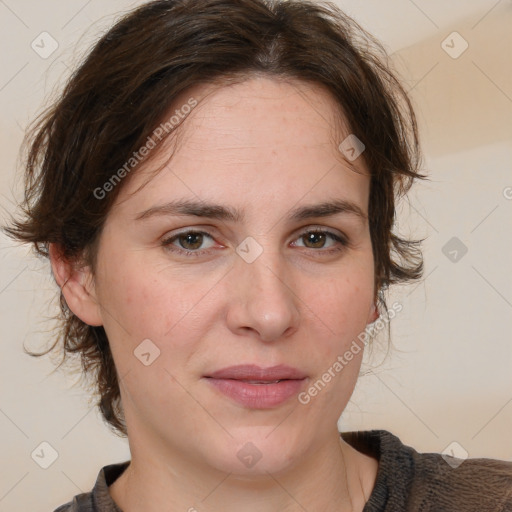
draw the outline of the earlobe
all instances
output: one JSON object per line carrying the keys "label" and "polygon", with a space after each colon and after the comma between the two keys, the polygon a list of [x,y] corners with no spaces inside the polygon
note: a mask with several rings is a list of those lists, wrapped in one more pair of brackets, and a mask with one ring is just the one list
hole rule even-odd
{"label": "earlobe", "polygon": [[60,246],[53,243],[49,245],[49,254],[53,275],[65,298],[67,304],[73,313],[85,323],[92,326],[98,326],[103,325],[99,306],[94,288],[94,281],[89,267],[78,267],[75,262],[70,261],[64,257]]}
{"label": "earlobe", "polygon": [[366,323],[370,324],[373,323],[379,318],[380,314],[377,307],[375,303],[373,303],[369,313],[368,322]]}

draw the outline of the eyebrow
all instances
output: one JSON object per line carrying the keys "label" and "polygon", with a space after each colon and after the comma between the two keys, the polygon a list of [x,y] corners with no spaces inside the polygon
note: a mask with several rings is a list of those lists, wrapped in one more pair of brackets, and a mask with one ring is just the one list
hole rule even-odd
{"label": "eyebrow", "polygon": [[[234,222],[241,222],[244,218],[244,214],[241,210],[216,204],[187,200],[179,200],[152,207],[138,214],[134,220],[142,220],[157,216],[191,216],[215,219]],[[366,223],[368,218],[362,209],[355,203],[342,199],[337,199],[316,204],[303,206],[292,209],[288,214],[288,218],[292,221],[300,221],[317,217],[326,217],[341,214],[350,214],[355,216]]]}

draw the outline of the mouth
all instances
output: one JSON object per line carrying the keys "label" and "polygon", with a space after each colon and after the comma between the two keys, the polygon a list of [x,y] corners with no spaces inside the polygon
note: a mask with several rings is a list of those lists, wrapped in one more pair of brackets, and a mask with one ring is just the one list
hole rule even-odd
{"label": "mouth", "polygon": [[257,384],[264,384],[277,382],[285,380],[302,380],[308,376],[296,368],[285,365],[280,365],[271,367],[263,368],[256,365],[248,364],[228,367],[224,368],[206,376],[207,378],[239,380]]}
{"label": "mouth", "polygon": [[222,369],[206,376],[207,381],[217,390],[238,404],[251,409],[267,409],[274,408],[284,403],[299,392],[308,377],[298,369],[283,365],[267,368],[263,368],[253,365],[240,365]]}

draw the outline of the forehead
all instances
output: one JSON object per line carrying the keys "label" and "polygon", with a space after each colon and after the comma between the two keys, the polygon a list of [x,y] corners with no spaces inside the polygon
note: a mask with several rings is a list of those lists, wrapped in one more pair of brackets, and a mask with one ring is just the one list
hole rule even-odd
{"label": "forehead", "polygon": [[346,125],[340,124],[339,107],[326,90],[319,86],[297,81],[271,79],[267,77],[255,77],[243,82],[226,86],[204,85],[188,90],[176,99],[169,115],[180,112],[182,105],[189,104],[192,98],[198,104],[184,118],[180,125],[177,138],[172,135],[154,150],[158,153],[146,166],[141,165],[121,192],[119,200],[137,191],[130,199],[138,206],[176,196],[215,201],[229,199],[234,201],[243,197],[245,206],[253,200],[262,202],[266,199],[299,201],[301,196],[314,201],[328,192],[358,201],[364,211],[367,206],[369,176],[362,158],[351,162],[345,158],[337,146],[351,132]]}
{"label": "forehead", "polygon": [[183,104],[193,95],[201,102],[191,113],[183,124],[183,135],[187,140],[188,149],[200,151],[216,151],[222,154],[249,153],[258,149],[262,154],[272,154],[276,149],[291,148],[298,152],[302,149],[306,150],[315,147],[342,160],[342,154],[337,148],[342,139],[351,132],[339,112],[340,107],[322,86],[291,79],[281,79],[257,76],[242,82],[226,86],[213,85],[197,87],[177,99],[175,103],[178,107]]}

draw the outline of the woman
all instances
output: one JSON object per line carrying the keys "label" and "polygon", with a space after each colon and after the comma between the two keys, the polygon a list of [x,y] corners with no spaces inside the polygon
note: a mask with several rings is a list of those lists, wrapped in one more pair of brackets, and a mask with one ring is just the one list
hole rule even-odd
{"label": "woman", "polygon": [[391,318],[383,293],[391,284],[419,279],[423,268],[418,243],[394,235],[395,200],[406,193],[415,179],[422,179],[416,121],[407,95],[387,65],[383,49],[353,21],[331,5],[301,1],[227,0],[158,0],[145,4],[122,19],[100,40],[68,84],[61,97],[34,128],[27,163],[26,216],[6,230],[16,239],[34,243],[39,253],[50,258],[53,274],[61,290],[62,331],[53,348],[62,342],[65,354],[80,353],[85,373],[94,375],[102,416],[115,431],[128,437],[132,460],[102,468],[93,491],[78,496],[57,511],[299,511],[504,511],[512,509],[512,463],[480,459],[449,465],[437,454],[419,454],[385,430],[339,434],[336,423],[353,392],[371,325],[381,316],[385,324]]}

